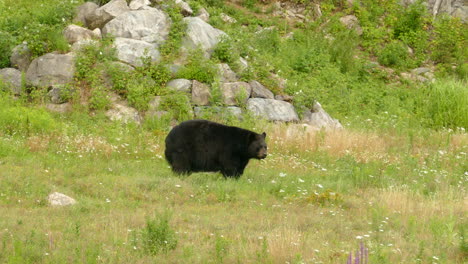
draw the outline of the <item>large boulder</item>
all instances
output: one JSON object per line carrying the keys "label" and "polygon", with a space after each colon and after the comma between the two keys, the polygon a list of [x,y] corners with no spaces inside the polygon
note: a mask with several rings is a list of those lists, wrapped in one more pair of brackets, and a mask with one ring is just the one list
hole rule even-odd
{"label": "large boulder", "polygon": [[61,85],[66,84],[72,81],[75,72],[74,57],[71,53],[65,54],[61,54],[49,53],[44,55],[33,60],[28,69],[26,73],[26,77],[28,82],[35,86],[46,86]]}
{"label": "large boulder", "polygon": [[145,8],[151,4],[152,3],[148,0],[132,0],[129,5],[130,9],[135,10],[137,10],[141,8]]}
{"label": "large boulder", "polygon": [[85,40],[98,39],[101,37],[99,29],[97,29],[94,31],[81,27],[80,26],[71,24],[66,27],[63,32],[65,39],[69,42],[67,43],[73,44],[73,43]]}
{"label": "large boulder", "polygon": [[32,53],[28,47],[27,44],[23,43],[13,48],[11,57],[10,58],[10,62],[13,67],[17,68],[22,71],[26,72],[31,62],[32,58]]}
{"label": "large boulder", "polygon": [[116,102],[112,103],[111,107],[105,114],[110,120],[115,121],[120,121],[124,123],[131,123],[129,122],[141,123],[142,119],[137,110],[133,108],[128,106],[125,102]]}
{"label": "large boulder", "polygon": [[170,25],[170,21],[167,15],[159,9],[153,8],[146,8],[143,10],[135,10],[123,13],[112,20],[103,27],[103,35],[111,35],[115,37],[129,38],[149,42],[153,42],[161,44],[168,36]]}
{"label": "large boulder", "polygon": [[183,79],[176,79],[169,81],[166,85],[166,87],[170,90],[184,92],[190,93],[192,85],[192,81],[191,80]]}
{"label": "large boulder", "polygon": [[99,7],[96,3],[92,2],[85,2],[85,3],[77,7],[76,12],[76,14],[73,20],[75,24],[76,23],[79,23],[87,27],[88,27],[88,22],[87,17],[93,14]]}
{"label": "large boulder", "polygon": [[[223,99],[223,102],[227,105],[234,105],[245,104],[250,96],[251,92],[251,88],[249,84],[245,82],[233,82],[229,83],[223,83],[221,86],[221,91]],[[243,101],[238,101],[241,100]]]}
{"label": "large boulder", "polygon": [[209,87],[205,84],[194,80],[192,86],[192,103],[195,105],[209,105],[210,101],[211,95]]}
{"label": "large boulder", "polygon": [[175,0],[175,4],[180,8],[181,12],[182,15],[187,16],[191,16],[193,14],[193,10],[191,8],[189,4],[181,0]]}
{"label": "large boulder", "polygon": [[92,13],[87,15],[86,18],[87,23],[86,24],[90,29],[101,28],[108,22],[121,14],[129,11],[131,9],[127,5],[126,0],[112,0],[106,4],[96,9]]}
{"label": "large boulder", "polygon": [[226,107],[212,106],[214,107],[208,106],[197,106],[195,107],[194,108],[194,114],[196,118],[205,119],[207,119],[213,116],[216,116],[223,120],[225,120],[230,117],[235,117],[239,119],[242,119],[242,110],[240,107],[230,106]]}
{"label": "large boulder", "polygon": [[302,121],[310,125],[315,128],[320,129],[324,128],[325,129],[342,129],[343,127],[339,121],[335,119],[334,119],[327,113],[326,113],[319,102],[315,102],[315,103],[311,110],[308,110],[304,113]]}
{"label": "large boulder", "polygon": [[187,50],[194,49],[200,46],[206,53],[210,54],[223,36],[227,36],[226,33],[218,29],[214,28],[209,24],[204,21],[198,17],[187,17],[182,20],[187,24],[187,28],[186,35],[183,40],[183,48]]}
{"label": "large boulder", "polygon": [[129,64],[133,66],[138,67],[143,65],[142,59],[146,56],[151,58],[151,61],[155,61],[155,62],[160,60],[160,54],[157,48],[157,44],[151,44],[144,41],[125,38],[116,38],[114,41],[114,45],[116,49],[118,59]]}
{"label": "large boulder", "polygon": [[362,35],[363,31],[359,24],[358,18],[356,16],[352,15],[348,15],[343,17],[342,17],[339,19],[341,23],[349,29],[354,29],[358,35]]}
{"label": "large boulder", "polygon": [[228,64],[224,63],[220,63],[222,64],[217,64],[218,70],[218,72],[220,76],[221,82],[236,82],[238,79],[237,74],[233,71],[231,69]]}
{"label": "large boulder", "polygon": [[247,109],[255,115],[265,118],[271,121],[275,121],[292,122],[299,121],[299,118],[295,110],[293,105],[288,102],[270,99],[256,98],[250,98],[247,103]]}
{"label": "large boulder", "polygon": [[252,88],[251,98],[257,98],[274,99],[274,95],[271,91],[266,88],[260,83],[257,81],[254,80],[249,82],[249,83]]}
{"label": "large boulder", "polygon": [[10,91],[15,95],[20,95],[22,92],[22,76],[21,72],[17,69],[11,68],[3,68],[5,69],[0,69],[0,83],[3,83],[9,91]]}

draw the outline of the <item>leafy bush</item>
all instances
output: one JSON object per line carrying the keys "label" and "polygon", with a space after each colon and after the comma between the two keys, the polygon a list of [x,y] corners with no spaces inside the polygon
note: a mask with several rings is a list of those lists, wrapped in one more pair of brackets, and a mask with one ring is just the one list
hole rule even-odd
{"label": "leafy bush", "polygon": [[160,109],[170,112],[174,118],[180,121],[190,119],[192,115],[192,111],[190,101],[186,94],[180,92],[176,92],[163,97],[160,107]]}
{"label": "leafy bush", "polygon": [[234,44],[230,38],[225,37],[221,39],[221,40],[217,45],[213,52],[212,56],[222,62],[224,62],[230,64],[234,63],[235,61],[239,59],[239,54],[236,49],[235,50]]}
{"label": "leafy bush", "polygon": [[432,59],[440,63],[450,63],[458,61],[456,60],[466,61],[468,57],[467,45],[468,33],[468,27],[466,24],[462,23],[460,19],[443,16],[438,18],[434,24],[434,34],[432,43]]}
{"label": "leafy bush", "polygon": [[141,231],[142,239],[145,252],[151,255],[155,255],[161,252],[167,253],[168,251],[176,248],[178,242],[174,232],[169,225],[169,217],[167,213],[155,219],[147,219],[146,223],[146,227]]}
{"label": "leafy bush", "polygon": [[394,26],[394,37],[400,40],[402,36],[411,32],[421,31],[425,22],[425,17],[427,13],[427,8],[421,0],[419,0],[414,3],[403,9],[403,10],[397,18],[396,22]]}
{"label": "leafy bush", "polygon": [[180,11],[180,7],[176,6],[174,2],[170,1],[169,3],[170,7],[165,9],[165,11],[169,16],[171,18],[172,22],[168,36],[167,40],[164,43],[159,49],[162,55],[166,57],[174,57],[178,55],[178,52],[182,44],[182,39],[186,32],[186,25],[183,20],[183,17]]}
{"label": "leafy bush", "polygon": [[385,46],[382,50],[378,55],[378,59],[379,63],[385,66],[392,67],[402,67],[406,65],[407,65],[408,55],[408,50],[405,44],[399,41],[393,41]]}
{"label": "leafy bush", "polygon": [[217,68],[215,64],[206,58],[204,56],[203,51],[198,49],[193,51],[188,58],[187,64],[183,67],[180,70],[177,74],[178,78],[182,78],[192,80],[196,80],[204,83],[208,83],[208,84],[213,82],[217,74]]}

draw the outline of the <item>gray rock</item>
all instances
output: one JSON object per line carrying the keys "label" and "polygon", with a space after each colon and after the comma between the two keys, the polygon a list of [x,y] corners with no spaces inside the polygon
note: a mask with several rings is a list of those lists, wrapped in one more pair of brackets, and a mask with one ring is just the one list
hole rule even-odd
{"label": "gray rock", "polygon": [[72,107],[71,103],[56,104],[52,103],[48,103],[47,105],[46,103],[46,107],[49,111],[59,113],[65,113],[70,112],[72,111]]}
{"label": "gray rock", "polygon": [[[223,83],[221,86],[221,91],[223,99],[224,104],[229,105],[233,105],[246,104],[248,99],[249,99],[251,92],[252,89],[248,83],[244,82],[232,82],[230,83]],[[239,100],[243,100],[243,102],[238,102]]]}
{"label": "gray rock", "polygon": [[293,96],[288,95],[284,94],[280,94],[282,95],[277,95],[276,94],[275,99],[278,100],[289,102],[292,102],[294,98],[293,97]]}
{"label": "gray rock", "polygon": [[22,71],[26,72],[31,62],[32,53],[31,52],[27,45],[23,43],[13,48],[11,57],[10,58],[10,62],[13,67],[17,68]]}
{"label": "gray rock", "polygon": [[224,13],[221,13],[220,16],[222,21],[226,22],[227,23],[237,23],[237,20]]}
{"label": "gray rock", "polygon": [[152,3],[148,0],[132,0],[129,5],[130,9],[135,10],[137,10],[141,8],[149,6]]}
{"label": "gray rock", "polygon": [[85,40],[96,39],[100,39],[101,35],[99,29],[96,30],[98,31],[94,31],[72,24],[73,25],[69,25],[64,29],[63,33],[65,38],[68,42],[68,43],[72,44],[79,41]]}
{"label": "gray rock", "polygon": [[51,102],[54,104],[61,104],[66,102],[70,97],[70,90],[67,88],[59,85],[55,85],[49,90],[48,95],[49,97]]}
{"label": "gray rock", "polygon": [[148,42],[161,44],[168,36],[170,25],[170,21],[165,13],[158,9],[154,8],[147,8],[143,10],[135,10],[123,13],[112,20],[103,27],[103,35],[111,35],[115,37],[129,38],[131,39],[142,40]]}
{"label": "gray rock", "polygon": [[217,64],[219,74],[221,78],[221,82],[236,82],[238,79],[237,74],[233,71],[231,69],[228,64],[224,63],[220,63],[222,64]]}
{"label": "gray rock", "polygon": [[3,68],[5,69],[0,69],[0,83],[4,83],[9,91],[10,91],[15,95],[21,95],[22,93],[22,76],[21,72],[17,69],[11,68]]}
{"label": "gray rock", "polygon": [[223,31],[214,28],[209,24],[197,17],[187,17],[183,19],[187,26],[186,36],[183,38],[182,45],[185,50],[197,49],[197,47],[201,47],[207,54],[211,54],[213,49],[223,36],[228,36]]}
{"label": "gray rock", "polygon": [[270,99],[256,98],[250,98],[247,103],[247,109],[255,115],[259,116],[271,121],[275,121],[292,122],[299,121],[299,118],[292,104],[282,101]]}
{"label": "gray rock", "polygon": [[191,16],[193,14],[193,10],[191,9],[189,4],[181,0],[175,0],[175,4],[181,9],[181,14],[185,16]]}
{"label": "gray rock", "polygon": [[320,103],[316,102],[313,107],[312,110],[307,110],[304,114],[302,121],[310,125],[315,128],[320,129],[324,128],[325,129],[342,129],[343,127],[339,121],[335,119],[332,118],[329,114],[325,112]]}
{"label": "gray rock", "polygon": [[206,22],[208,22],[210,16],[206,9],[204,8],[200,8],[197,14],[197,17],[201,19]]}
{"label": "gray rock", "polygon": [[97,40],[91,39],[84,39],[86,40],[81,40],[76,42],[72,44],[71,49],[72,52],[77,52],[84,48],[84,47],[89,46],[95,46],[99,45],[99,42]]}
{"label": "gray rock", "polygon": [[359,22],[357,17],[353,15],[348,15],[340,18],[340,22],[349,29],[354,29],[358,35],[362,35],[363,32],[361,26],[360,28]]}
{"label": "gray rock", "polygon": [[87,27],[88,27],[88,22],[87,17],[94,13],[99,7],[96,3],[92,2],[87,2],[77,7],[76,12],[75,18],[73,19],[74,23],[77,23],[78,22]]}
{"label": "gray rock", "polygon": [[115,121],[120,121],[124,123],[128,123],[133,122],[140,124],[142,120],[142,119],[137,110],[133,108],[128,106],[126,103],[122,102],[114,102],[116,103],[112,103],[111,107],[105,114],[110,120]]}
{"label": "gray rock", "polygon": [[151,61],[156,62],[160,60],[160,54],[157,49],[157,45],[148,43],[144,41],[125,38],[115,38],[114,45],[116,49],[118,59],[131,65],[135,67],[142,66],[143,64],[141,59],[145,56],[151,57]]}
{"label": "gray rock", "polygon": [[58,192],[54,192],[54,193],[49,194],[47,198],[48,202],[51,206],[66,206],[76,204],[76,200],[64,194]]}
{"label": "gray rock", "polygon": [[423,67],[419,67],[421,68],[416,68],[412,70],[411,69],[411,73],[417,75],[421,75],[431,71],[429,68]]}
{"label": "gray rock", "polygon": [[190,93],[192,85],[192,81],[191,80],[183,79],[176,79],[169,81],[166,85],[166,87],[170,90],[171,90]]}
{"label": "gray rock", "polygon": [[240,71],[243,71],[248,68],[249,64],[248,64],[247,60],[243,59],[245,58],[239,57],[239,61],[238,61],[240,69]]}
{"label": "gray rock", "polygon": [[59,54],[49,53],[44,55],[33,60],[28,69],[26,75],[28,82],[35,86],[49,86],[65,84],[71,82],[73,78],[75,72],[74,57],[72,53],[64,54]]}
{"label": "gray rock", "polygon": [[252,88],[252,92],[251,97],[253,98],[257,98],[274,99],[274,94],[257,81],[253,80],[254,81],[250,81],[249,83]]}
{"label": "gray rock", "polygon": [[192,89],[192,103],[195,105],[209,105],[209,100],[210,102],[211,95],[209,87],[205,84],[202,83],[195,80],[193,80]]}
{"label": "gray rock", "polygon": [[194,108],[194,114],[196,118],[209,118],[213,116],[216,116],[224,120],[230,117],[235,117],[239,119],[242,119],[242,109],[239,107],[231,106],[225,107],[213,106],[215,107],[205,106],[197,106],[195,107]]}
{"label": "gray rock", "polygon": [[95,10],[90,14],[86,16],[87,25],[90,29],[101,28],[108,22],[121,14],[126,12],[130,10],[127,4],[126,0],[113,0]]}

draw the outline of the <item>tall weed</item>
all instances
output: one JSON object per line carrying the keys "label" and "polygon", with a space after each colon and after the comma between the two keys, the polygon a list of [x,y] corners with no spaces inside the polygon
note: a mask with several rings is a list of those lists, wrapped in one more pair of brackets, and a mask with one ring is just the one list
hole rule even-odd
{"label": "tall weed", "polygon": [[458,128],[468,128],[468,94],[467,83],[463,81],[451,80],[439,80],[430,87],[428,99],[427,112],[430,118],[433,127],[439,128],[443,127],[455,129]]}

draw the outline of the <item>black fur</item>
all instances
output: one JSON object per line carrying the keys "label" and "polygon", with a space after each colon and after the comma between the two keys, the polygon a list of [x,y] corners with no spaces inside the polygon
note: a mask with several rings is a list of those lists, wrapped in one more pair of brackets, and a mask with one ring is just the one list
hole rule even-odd
{"label": "black fur", "polygon": [[183,122],[172,129],[166,138],[165,143],[166,143],[165,156],[171,166],[173,171],[178,174],[189,174],[192,172],[220,172],[226,177],[240,177],[243,173],[246,166],[251,158],[262,159],[266,157],[267,153],[267,147],[265,141],[266,133],[260,134],[244,129],[236,127],[228,126],[205,120],[192,120]]}

